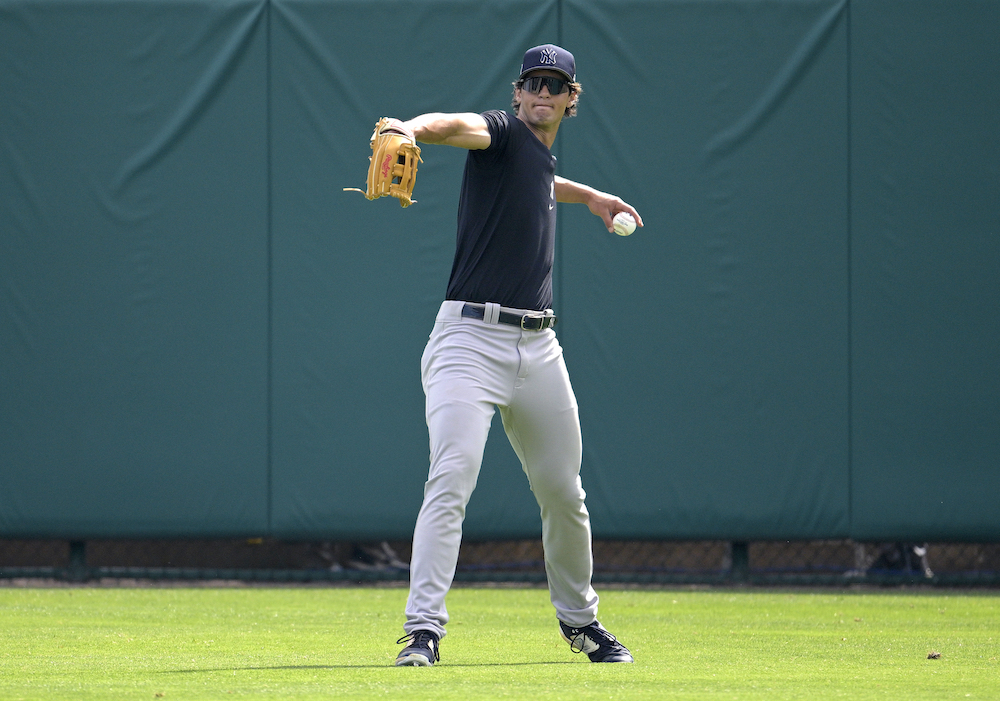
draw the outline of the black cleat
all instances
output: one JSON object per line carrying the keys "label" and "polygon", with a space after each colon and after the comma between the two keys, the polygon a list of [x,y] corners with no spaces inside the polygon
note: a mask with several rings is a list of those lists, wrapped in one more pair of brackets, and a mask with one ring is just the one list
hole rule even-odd
{"label": "black cleat", "polygon": [[439,639],[437,635],[427,630],[418,630],[399,639],[396,644],[409,643],[400,653],[395,660],[395,666],[431,666],[440,659],[438,648]]}
{"label": "black cleat", "polygon": [[628,649],[624,646],[597,621],[584,627],[574,628],[560,621],[560,631],[562,636],[570,645],[572,652],[577,653],[583,652],[587,654],[591,662],[623,663],[633,663],[634,659]]}

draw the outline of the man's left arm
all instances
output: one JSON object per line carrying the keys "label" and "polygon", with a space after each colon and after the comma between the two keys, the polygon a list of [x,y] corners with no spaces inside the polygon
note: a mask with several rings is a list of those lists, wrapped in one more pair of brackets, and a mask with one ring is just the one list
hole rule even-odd
{"label": "man's left arm", "polygon": [[639,227],[643,226],[642,219],[636,210],[630,205],[617,196],[597,190],[589,186],[557,176],[555,176],[555,193],[557,201],[563,203],[579,203],[586,204],[592,213],[601,218],[609,232],[614,232],[613,217],[620,212],[627,212],[633,217]]}

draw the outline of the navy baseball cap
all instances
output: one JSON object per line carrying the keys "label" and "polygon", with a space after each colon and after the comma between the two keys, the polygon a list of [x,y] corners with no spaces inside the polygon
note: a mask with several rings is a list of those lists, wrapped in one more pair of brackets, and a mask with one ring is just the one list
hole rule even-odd
{"label": "navy baseball cap", "polygon": [[570,52],[558,46],[551,44],[546,44],[529,49],[524,55],[519,78],[523,78],[529,71],[544,69],[553,70],[564,74],[573,83],[576,77],[574,57]]}

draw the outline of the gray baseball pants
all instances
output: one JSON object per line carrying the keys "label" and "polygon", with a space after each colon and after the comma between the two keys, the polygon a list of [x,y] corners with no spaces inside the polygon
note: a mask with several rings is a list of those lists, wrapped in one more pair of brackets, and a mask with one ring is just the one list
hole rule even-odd
{"label": "gray baseball pants", "polygon": [[414,532],[404,631],[429,630],[443,638],[448,617],[445,600],[456,570],[466,506],[477,482],[494,408],[499,407],[505,431],[519,459],[540,509],[545,566],[551,601],[560,620],[576,628],[592,623],[597,617],[598,597],[591,584],[593,565],[590,523],[580,476],[582,445],[577,405],[559,343],[553,330],[527,331],[517,327],[461,317],[464,302],[443,302],[421,360],[422,383],[426,397],[426,417],[430,441],[430,470]]}

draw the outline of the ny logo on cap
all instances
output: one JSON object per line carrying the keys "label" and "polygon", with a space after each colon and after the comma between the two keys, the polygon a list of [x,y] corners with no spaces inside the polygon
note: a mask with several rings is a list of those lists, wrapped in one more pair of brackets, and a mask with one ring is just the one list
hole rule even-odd
{"label": "ny logo on cap", "polygon": [[543,65],[557,65],[557,54],[555,50],[546,48],[541,51],[539,62]]}

